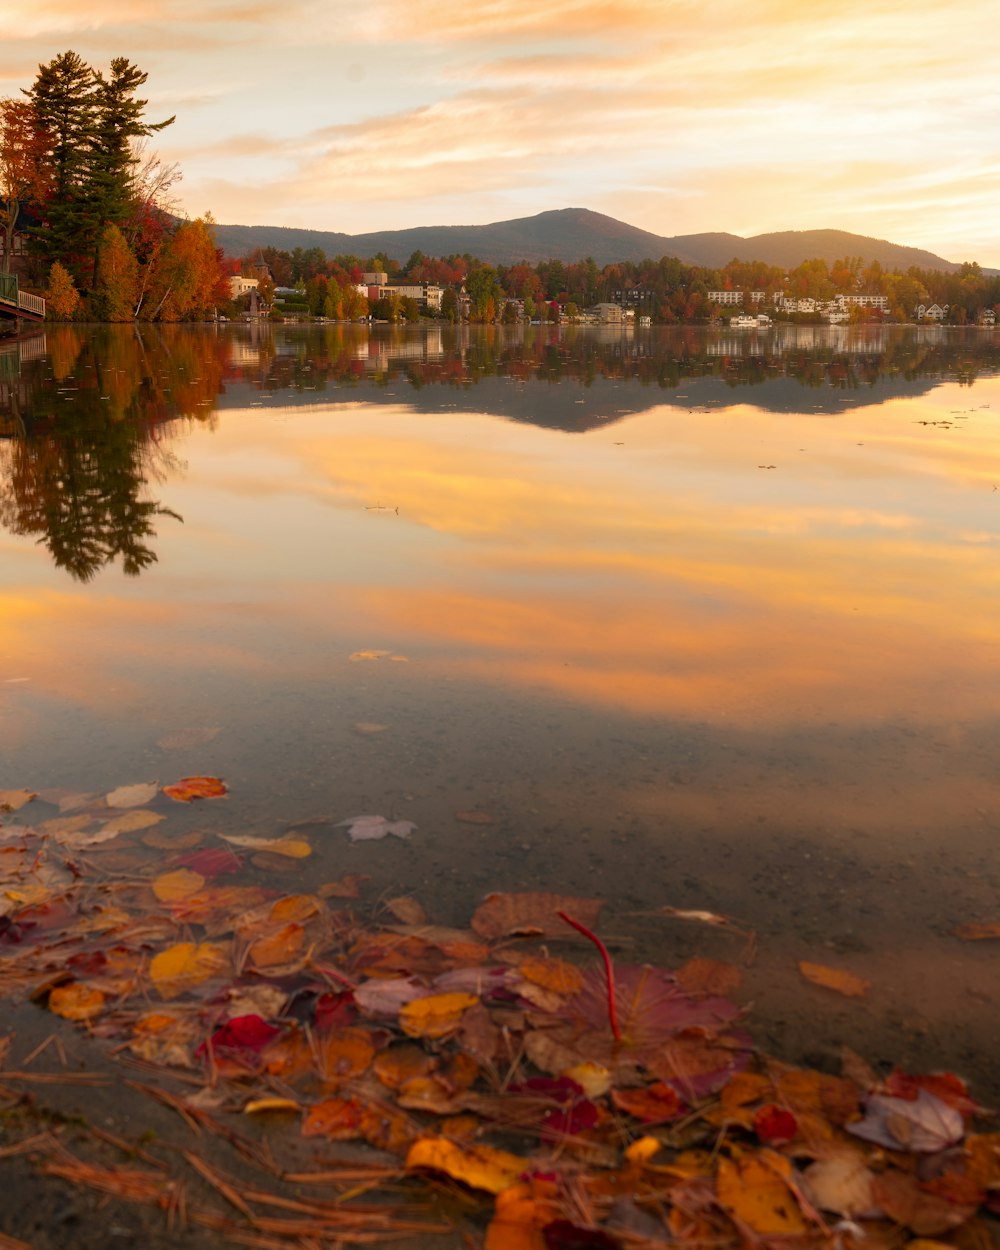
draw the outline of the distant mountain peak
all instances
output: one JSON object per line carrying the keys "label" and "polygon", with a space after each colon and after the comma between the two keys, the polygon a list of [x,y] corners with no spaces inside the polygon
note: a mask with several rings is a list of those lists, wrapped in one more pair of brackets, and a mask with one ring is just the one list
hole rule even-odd
{"label": "distant mountain peak", "polygon": [[756,261],[791,269],[807,259],[823,258],[828,264],[846,256],[861,256],[867,264],[877,260],[886,269],[918,268],[952,271],[960,267],[928,251],[835,229],[775,231],[747,238],[721,231],[663,237],[585,207],[543,210],[531,216],[478,225],[428,226],[351,235],[339,232],[267,226],[215,225],[216,240],[229,256],[241,256],[268,245],[283,250],[318,247],[328,255],[354,255],[364,259],[382,252],[403,264],[416,249],[434,257],[468,253],[489,264],[537,263],[554,259],[568,264],[590,258],[600,267],[610,264],[674,257],[686,264],[718,269],[732,260]]}

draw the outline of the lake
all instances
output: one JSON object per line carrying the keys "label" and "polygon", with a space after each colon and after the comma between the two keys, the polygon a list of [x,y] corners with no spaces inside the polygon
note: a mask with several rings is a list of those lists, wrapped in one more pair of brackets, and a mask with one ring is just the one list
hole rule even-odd
{"label": "lake", "polygon": [[[1000,921],[1000,663],[1000,339],[989,330],[776,327],[771,330],[232,326],[53,327],[0,350],[0,787],[41,791],[19,819],[51,818],[67,795],[204,774],[226,779],[229,798],[179,813],[190,826],[264,838],[305,829],[314,854],[285,868],[282,889],[362,872],[368,901],[411,893],[435,923],[460,926],[489,891],[544,889],[605,899],[601,930],[621,957],[673,966],[696,953],[738,962],[752,930],[758,945],[742,991],[757,1041],[784,1057],[830,1068],[845,1043],[879,1066],[958,1070],[984,1102],[1000,1096],[999,942],[960,940],[959,925]],[[338,823],[362,813],[415,822],[413,836],[352,843]],[[804,982],[800,959],[851,972],[872,984],[853,1000]],[[157,853],[129,836],[87,852],[113,874]],[[662,911],[664,907],[725,916],[739,932]],[[260,879],[281,871],[265,854]]]}

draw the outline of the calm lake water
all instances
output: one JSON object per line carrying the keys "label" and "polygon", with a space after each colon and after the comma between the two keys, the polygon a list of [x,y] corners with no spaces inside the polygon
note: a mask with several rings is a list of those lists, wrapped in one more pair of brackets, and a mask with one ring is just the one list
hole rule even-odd
{"label": "calm lake water", "polygon": [[[778,328],[771,331],[301,327],[235,326],[60,328],[0,348],[0,788],[104,792],[120,785],[208,773],[226,778],[230,798],[181,812],[192,826],[268,837],[305,821],[316,854],[281,879],[282,890],[362,871],[368,900],[409,891],[439,924],[462,924],[488,891],[544,888],[605,898],[602,927],[622,956],[671,966],[695,953],[738,960],[744,944],[726,931],[659,913],[663,906],[723,913],[760,940],[744,993],[759,1042],[789,1058],[827,1064],[846,1043],[874,1062],[959,1070],[984,1100],[1000,1100],[1000,942],[958,940],[959,923],[1000,920],[1000,663],[1000,339],[989,331]],[[351,843],[336,822],[363,812],[416,821],[412,839]],[[803,982],[798,959],[849,970],[872,982],[864,1000],[848,1000]]]}

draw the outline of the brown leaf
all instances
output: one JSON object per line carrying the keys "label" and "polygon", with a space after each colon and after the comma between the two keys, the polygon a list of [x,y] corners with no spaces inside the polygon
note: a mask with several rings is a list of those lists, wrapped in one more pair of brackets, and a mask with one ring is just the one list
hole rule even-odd
{"label": "brown leaf", "polygon": [[591,929],[595,926],[604,900],[588,899],[545,892],[527,892],[523,893],[491,893],[477,909],[471,920],[471,927],[484,938],[499,938],[516,935],[567,936],[569,931],[566,924],[556,913],[562,910]]}
{"label": "brown leaf", "polygon": [[423,908],[417,900],[408,896],[388,900],[385,904],[386,908],[398,920],[407,925],[422,925],[426,923],[427,917]]}
{"label": "brown leaf", "polygon": [[491,825],[495,823],[494,817],[489,813],[485,811],[477,809],[458,810],[454,814],[455,819],[460,822],[478,825]]}
{"label": "brown leaf", "polygon": [[1000,921],[992,922],[968,922],[957,927],[954,932],[956,936],[963,940],[982,940],[1000,938]]}
{"label": "brown leaf", "polygon": [[875,1177],[872,1188],[876,1202],[890,1218],[908,1228],[919,1236],[934,1236],[955,1229],[975,1213],[975,1205],[960,1205],[923,1190],[914,1176],[895,1169],[890,1169]]}

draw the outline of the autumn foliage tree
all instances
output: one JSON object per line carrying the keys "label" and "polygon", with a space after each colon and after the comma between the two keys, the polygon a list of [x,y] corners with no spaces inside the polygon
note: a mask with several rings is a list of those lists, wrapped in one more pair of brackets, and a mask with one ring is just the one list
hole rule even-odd
{"label": "autumn foliage tree", "polygon": [[50,175],[44,161],[46,138],[33,107],[28,101],[9,98],[0,99],[0,230],[3,234],[2,245],[2,272],[9,272],[14,233],[23,204],[44,199],[47,192]]}

